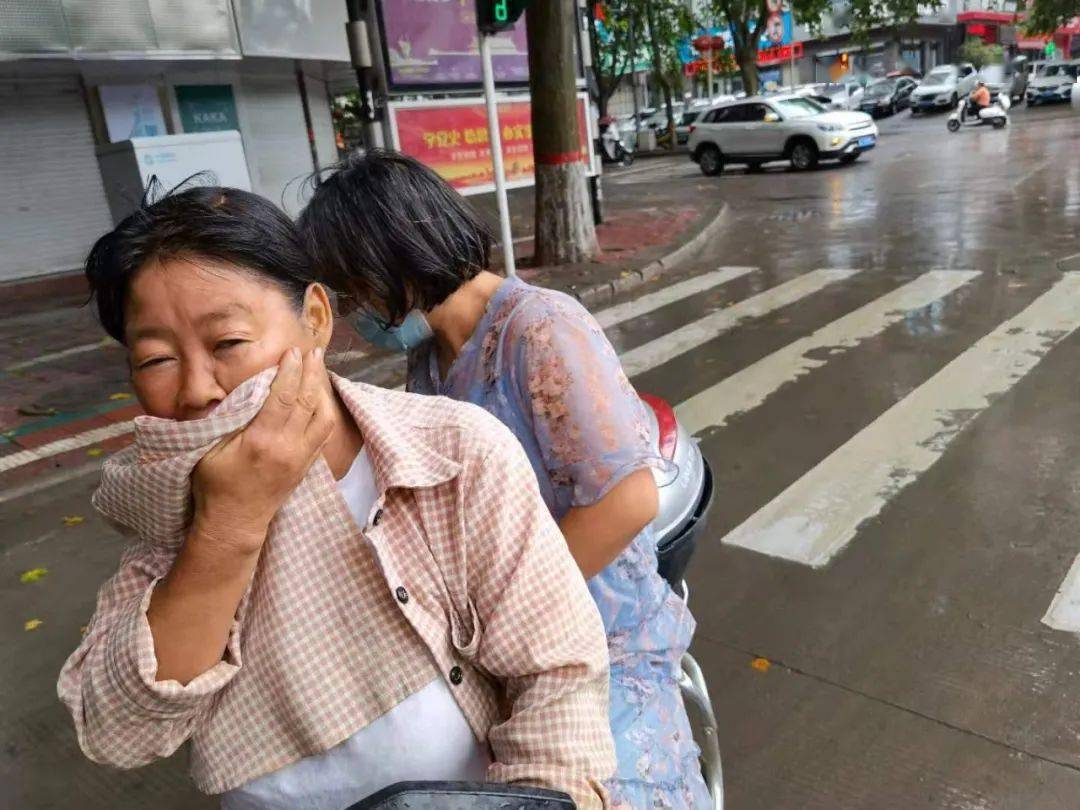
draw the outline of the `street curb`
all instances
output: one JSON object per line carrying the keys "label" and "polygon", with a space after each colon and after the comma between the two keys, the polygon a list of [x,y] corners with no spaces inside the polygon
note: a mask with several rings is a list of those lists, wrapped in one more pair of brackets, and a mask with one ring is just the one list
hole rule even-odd
{"label": "street curb", "polygon": [[730,207],[725,203],[711,220],[691,239],[667,254],[647,264],[643,267],[629,270],[621,277],[613,280],[580,287],[571,287],[569,292],[587,307],[610,303],[616,295],[632,290],[655,278],[663,272],[672,269],[701,247],[722,228],[726,221]]}

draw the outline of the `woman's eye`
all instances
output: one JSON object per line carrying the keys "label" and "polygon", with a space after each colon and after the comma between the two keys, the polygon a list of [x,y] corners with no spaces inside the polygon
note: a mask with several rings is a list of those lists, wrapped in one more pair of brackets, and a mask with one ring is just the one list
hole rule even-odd
{"label": "woman's eye", "polygon": [[218,342],[215,346],[215,352],[229,350],[247,342],[246,340],[240,339],[226,339]]}
{"label": "woman's eye", "polygon": [[154,357],[143,361],[136,366],[137,370],[143,370],[162,365],[163,364],[168,362],[173,358],[167,357]]}

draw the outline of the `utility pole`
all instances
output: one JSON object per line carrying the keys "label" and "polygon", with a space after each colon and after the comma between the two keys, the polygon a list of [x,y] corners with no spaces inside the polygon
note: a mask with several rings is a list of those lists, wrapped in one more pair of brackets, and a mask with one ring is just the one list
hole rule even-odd
{"label": "utility pole", "polygon": [[348,20],[346,24],[346,30],[351,62],[356,74],[360,104],[359,116],[364,136],[364,148],[378,148],[384,145],[381,121],[377,115],[373,103],[373,95],[369,78],[373,63],[369,36],[367,26],[368,0],[346,0]]}
{"label": "utility pole", "polygon": [[491,39],[495,34],[512,28],[525,9],[527,0],[477,0],[476,9],[485,103],[487,115],[490,151],[492,158],[495,191],[499,215],[504,267],[507,277],[516,277],[516,268],[510,214],[505,179],[501,138],[491,47]]}
{"label": "utility pole", "polygon": [[509,208],[505,180],[500,127],[495,89],[491,50],[491,35],[481,32],[479,36],[479,45],[482,64],[483,82],[489,134],[489,146],[491,151],[500,225],[502,247],[504,259],[504,266],[507,277],[516,277],[514,249]]}

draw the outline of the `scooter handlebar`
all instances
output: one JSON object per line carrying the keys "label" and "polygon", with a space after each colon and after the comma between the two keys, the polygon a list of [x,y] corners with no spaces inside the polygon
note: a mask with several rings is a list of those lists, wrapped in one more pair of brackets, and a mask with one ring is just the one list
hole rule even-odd
{"label": "scooter handlebar", "polygon": [[576,806],[571,797],[564,793],[544,789],[485,783],[461,782],[417,781],[393,784],[351,806],[347,810],[443,810],[502,810],[510,806],[517,810],[575,810]]}

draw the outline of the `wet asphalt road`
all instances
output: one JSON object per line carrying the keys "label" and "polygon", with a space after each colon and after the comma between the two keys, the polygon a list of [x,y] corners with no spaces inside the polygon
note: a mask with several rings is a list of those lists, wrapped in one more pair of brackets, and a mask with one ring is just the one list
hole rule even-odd
{"label": "wet asphalt road", "polygon": [[[1080,804],[1080,639],[1042,621],[1080,550],[1080,401],[1080,287],[1066,271],[1080,271],[1080,108],[1059,107],[1017,112],[1009,129],[946,133],[943,116],[883,120],[881,146],[854,165],[795,175],[782,167],[705,179],[685,157],[644,160],[606,180],[621,185],[679,184],[688,195],[720,195],[729,205],[724,229],[677,274],[628,297],[639,304],[608,331],[640,389],[663,395],[693,421],[716,478],[717,501],[690,576],[691,605],[700,625],[693,650],[706,671],[720,724],[729,808],[1065,808]],[[56,673],[90,612],[96,585],[113,570],[121,543],[88,510],[93,474],[44,489],[0,492],[0,637],[0,808],[193,808],[214,806],[185,785],[181,758],[122,775],[83,762],[52,690]],[[722,269],[716,284],[653,308],[645,294]],[[17,574],[41,566],[50,571],[39,583],[20,584]],[[1067,603],[1056,614],[1059,626],[1080,625]],[[28,618],[44,620],[35,631],[23,631]]]}

